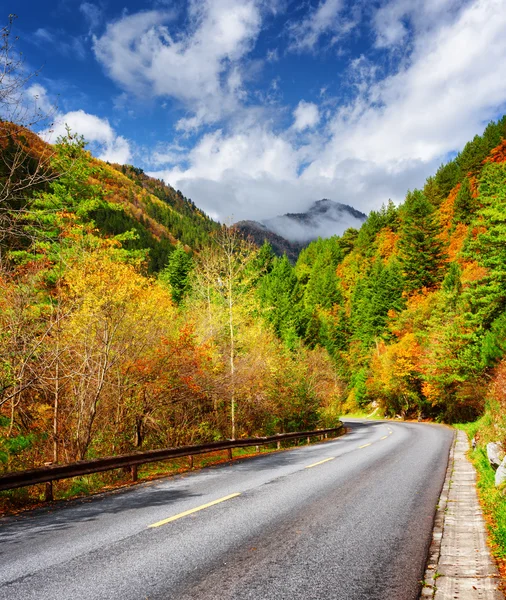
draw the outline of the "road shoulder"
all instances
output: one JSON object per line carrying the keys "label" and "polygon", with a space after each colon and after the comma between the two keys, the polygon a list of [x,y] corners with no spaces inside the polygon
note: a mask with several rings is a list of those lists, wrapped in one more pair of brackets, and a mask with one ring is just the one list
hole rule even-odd
{"label": "road shoulder", "polygon": [[457,431],[455,440],[450,453],[447,471],[436,514],[433,535],[421,598],[425,599],[446,600],[457,598],[461,600],[504,600],[504,595],[499,591],[500,579],[498,571],[487,544],[487,532],[476,490],[476,472],[466,455],[469,449],[467,435],[462,431]]}

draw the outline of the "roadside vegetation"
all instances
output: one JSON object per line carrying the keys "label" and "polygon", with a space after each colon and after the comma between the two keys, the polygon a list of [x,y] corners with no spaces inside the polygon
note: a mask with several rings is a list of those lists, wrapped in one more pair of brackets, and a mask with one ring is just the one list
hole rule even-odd
{"label": "roadside vegetation", "polygon": [[[420,188],[409,192],[400,207],[387,200],[380,210],[372,211],[360,230],[349,229],[341,236],[313,242],[301,252],[296,263],[275,255],[268,243],[258,248],[232,227],[215,223],[179,192],[130,165],[111,165],[91,157],[83,140],[71,132],[51,147],[29,130],[38,120],[18,124],[10,107],[23,106],[23,79],[14,62],[8,79],[0,80],[0,269],[0,472],[161,447],[334,426],[342,413],[457,422],[472,421],[484,414],[495,424],[495,438],[504,441],[506,346],[506,116],[490,124]],[[10,26],[2,30],[3,54],[11,52]],[[2,496],[10,501],[24,491]],[[485,424],[479,435],[488,436]]]}
{"label": "roadside vegetation", "polygon": [[477,488],[480,501],[484,514],[490,536],[489,540],[492,552],[499,562],[503,576],[506,572],[506,498],[504,488],[496,488],[495,483],[495,472],[491,466],[487,457],[486,444],[491,441],[496,441],[496,429],[489,411],[482,418],[472,423],[462,424],[457,424],[456,427],[466,432],[470,440],[478,438],[476,448],[470,450],[469,457],[477,472]]}

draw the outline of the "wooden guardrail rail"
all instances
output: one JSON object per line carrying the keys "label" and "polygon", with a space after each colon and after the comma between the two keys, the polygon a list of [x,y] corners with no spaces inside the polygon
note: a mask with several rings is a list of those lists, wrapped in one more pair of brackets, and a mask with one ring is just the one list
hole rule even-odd
{"label": "wooden guardrail rail", "polygon": [[7,473],[0,476],[0,491],[38,484],[46,483],[46,500],[52,500],[52,481],[120,468],[131,468],[133,481],[137,480],[137,466],[143,464],[181,457],[207,453],[222,450],[228,450],[230,459],[232,449],[253,446],[258,446],[277,443],[279,448],[281,442],[287,440],[307,439],[309,443],[311,437],[325,438],[329,436],[338,436],[345,432],[342,423],[339,427],[319,430],[279,434],[269,437],[249,438],[208,443],[206,444],[162,449],[80,461],[72,463],[51,465],[28,470]]}

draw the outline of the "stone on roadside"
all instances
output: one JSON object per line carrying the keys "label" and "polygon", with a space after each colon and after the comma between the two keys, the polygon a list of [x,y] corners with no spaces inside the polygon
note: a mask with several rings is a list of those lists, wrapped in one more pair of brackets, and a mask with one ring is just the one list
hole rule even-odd
{"label": "stone on roadside", "polygon": [[504,458],[498,468],[495,474],[495,486],[497,487],[505,483],[506,483],[506,458]]}
{"label": "stone on roadside", "polygon": [[502,462],[505,457],[505,453],[502,445],[498,442],[491,442],[487,444],[487,455],[489,462],[494,469],[496,469],[500,466]]}

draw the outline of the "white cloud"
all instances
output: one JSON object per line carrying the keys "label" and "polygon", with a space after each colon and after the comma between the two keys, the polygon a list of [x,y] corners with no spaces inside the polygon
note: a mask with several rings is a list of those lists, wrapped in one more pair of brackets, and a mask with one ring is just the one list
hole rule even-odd
{"label": "white cloud", "polygon": [[316,174],[332,177],[339,171],[341,161],[351,157],[364,161],[385,166],[389,172],[401,171],[406,164],[414,161],[431,162],[460,147],[482,129],[487,121],[494,117],[506,100],[506,0],[479,0],[464,11],[451,23],[417,37],[414,41],[414,49],[408,65],[396,74],[370,86],[352,105],[339,111],[331,124],[332,138],[324,155],[309,167],[308,175]]}
{"label": "white cloud", "polygon": [[294,120],[293,126],[295,130],[302,131],[308,128],[312,128],[316,126],[320,119],[319,110],[316,104],[301,100],[293,112]]}
{"label": "white cloud", "polygon": [[55,112],[55,108],[47,93],[47,91],[42,85],[38,84],[33,84],[27,88],[26,92],[26,96],[35,107],[35,110],[41,114],[48,115],[49,116]]}
{"label": "white cloud", "polygon": [[177,168],[151,173],[155,177],[162,178],[175,187],[184,190],[187,196],[198,199],[198,204],[209,214],[222,220],[233,215],[235,219],[248,218],[258,214],[269,215],[279,203],[285,191],[284,185],[297,180],[297,169],[300,161],[297,152],[288,141],[266,129],[259,127],[254,127],[228,136],[221,131],[204,135],[199,142],[189,153],[185,159],[191,164],[188,169]]}
{"label": "white cloud", "polygon": [[159,11],[142,12],[126,16],[107,27],[105,34],[94,42],[94,49],[97,59],[102,63],[110,77],[131,94],[174,98],[194,114],[180,122],[180,128],[194,128],[204,123],[213,122],[236,109],[243,94],[240,66],[243,58],[250,50],[260,30],[261,21],[260,8],[255,0],[191,0],[189,7],[189,24],[188,33],[182,34],[177,30],[171,31],[172,13]]}
{"label": "white cloud", "polygon": [[102,9],[98,6],[90,2],[83,2],[79,7],[80,12],[82,13],[87,20],[91,30],[97,29],[101,25],[103,17],[103,13]]}
{"label": "white cloud", "polygon": [[470,0],[388,0],[374,13],[373,24],[376,40],[376,47],[381,48],[394,48],[404,43],[409,39],[410,27],[414,29],[414,34],[432,30],[435,27],[445,24],[453,18],[462,9],[468,4]]}
{"label": "white cloud", "polygon": [[131,159],[131,152],[130,145],[127,139],[117,134],[106,119],[99,118],[98,116],[87,113],[82,110],[77,110],[61,115],[57,115],[54,125],[50,129],[43,131],[40,135],[48,141],[54,143],[58,137],[66,135],[66,127],[68,126],[72,132],[82,135],[86,141],[90,143],[94,154],[101,160],[123,164],[128,163]]}
{"label": "white cloud", "polygon": [[321,0],[317,9],[311,11],[309,15],[301,21],[293,24],[289,27],[290,44],[289,49],[297,52],[314,51],[322,36],[327,34],[331,34],[331,44],[336,42],[342,35],[350,31],[354,26],[354,21],[347,18],[343,15],[344,4],[343,0]]}
{"label": "white cloud", "polygon": [[[441,19],[434,19],[432,28],[420,27],[411,33],[409,60],[404,61],[397,72],[379,81],[374,66],[364,56],[350,66],[356,75],[357,96],[349,105],[333,110],[324,132],[309,134],[307,128],[317,123],[317,117],[331,106],[328,99],[319,107],[314,105],[313,121],[300,121],[300,128],[292,127],[283,132],[275,131],[269,125],[242,124],[225,133],[221,131],[204,135],[179,167],[156,173],[191,197],[209,213],[221,219],[233,214],[236,219],[270,217],[280,213],[304,210],[315,200],[323,197],[353,205],[366,212],[391,198],[395,201],[402,200],[407,189],[422,185],[426,177],[432,174],[448,153],[459,149],[506,106],[506,0],[477,0],[458,11],[450,1]],[[425,13],[436,2],[426,2]]]}

